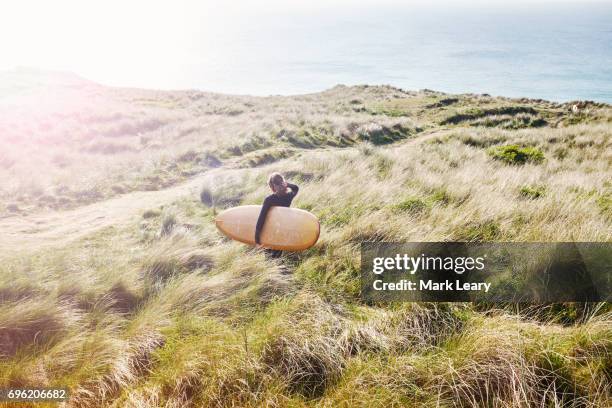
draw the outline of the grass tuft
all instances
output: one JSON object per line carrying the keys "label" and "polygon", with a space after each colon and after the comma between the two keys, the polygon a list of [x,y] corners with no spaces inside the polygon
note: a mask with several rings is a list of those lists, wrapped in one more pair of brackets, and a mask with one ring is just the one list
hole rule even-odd
{"label": "grass tuft", "polygon": [[533,186],[525,185],[520,188],[519,193],[520,197],[534,200],[540,198],[544,196],[546,191],[545,187],[541,186]]}
{"label": "grass tuft", "polygon": [[535,147],[523,147],[516,145],[505,145],[489,149],[488,152],[493,159],[502,161],[508,164],[519,165],[528,163],[540,164],[544,159],[544,153]]}

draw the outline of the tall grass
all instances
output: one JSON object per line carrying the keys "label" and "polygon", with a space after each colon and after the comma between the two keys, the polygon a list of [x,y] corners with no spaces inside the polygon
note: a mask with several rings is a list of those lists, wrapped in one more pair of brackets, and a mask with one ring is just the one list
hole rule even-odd
{"label": "tall grass", "polygon": [[[359,244],[364,241],[404,240],[539,241],[610,241],[612,232],[605,199],[610,196],[610,108],[597,106],[579,124],[568,126],[565,105],[464,95],[452,97],[430,92],[412,93],[389,87],[338,87],[324,93],[286,98],[235,97],[194,92],[172,93],[101,88],[101,100],[86,113],[76,104],[61,111],[69,119],[35,138],[31,124],[18,128],[26,137],[2,157],[4,202],[16,204],[16,212],[52,222],[34,203],[45,195],[45,202],[71,201],[56,207],[79,206],[138,189],[159,188],[216,167],[201,191],[188,191],[160,209],[144,201],[139,216],[125,223],[109,213],[106,227],[91,230],[83,239],[62,240],[40,248],[33,245],[0,253],[0,386],[69,386],[72,392],[66,406],[196,407],[325,407],[476,406],[499,407],[598,407],[611,405],[612,322],[609,305],[553,305],[524,308],[459,304],[399,304],[382,307],[364,305],[359,298]],[[322,223],[321,237],[315,248],[277,260],[218,235],[212,221],[219,208],[260,202],[267,193],[266,175],[278,170],[301,186],[294,205],[315,213]],[[490,156],[488,150],[517,145],[541,152],[544,158],[516,165]],[[508,126],[487,127],[481,120],[523,121],[519,115],[546,119],[548,125],[518,129]],[[278,149],[291,149],[291,157],[250,163]],[[49,170],[32,178],[26,175],[34,162]],[[57,113],[49,106],[34,115],[42,122]],[[69,225],[68,212],[47,215]],[[26,236],[35,245],[40,233],[32,229]],[[85,149],[99,142],[108,146],[95,152]],[[1,121],[20,121],[17,110]],[[73,138],[57,145],[50,142],[68,134]],[[107,147],[117,153],[100,160]],[[437,124],[454,117],[443,130]]]}

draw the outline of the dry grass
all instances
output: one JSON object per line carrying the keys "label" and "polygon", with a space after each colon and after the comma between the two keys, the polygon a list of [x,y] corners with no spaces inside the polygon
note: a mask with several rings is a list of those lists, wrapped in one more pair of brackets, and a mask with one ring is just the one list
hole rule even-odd
{"label": "dry grass", "polygon": [[[191,92],[162,92],[106,88],[76,80],[67,85],[62,80],[42,93],[18,93],[0,109],[0,136],[7,147],[0,155],[2,229],[9,237],[0,256],[0,386],[69,386],[73,394],[66,406],[195,407],[312,407],[489,406],[595,407],[610,406],[612,329],[609,305],[543,305],[530,309],[449,304],[400,304],[383,308],[364,305],[359,298],[359,243],[366,240],[611,241],[610,107],[583,103],[581,113],[570,113],[568,105],[474,95],[449,96],[428,91],[408,92],[389,87],[340,87],[318,94],[289,97],[254,98]],[[321,239],[313,249],[277,260],[219,236],[212,221],[219,208],[260,202],[267,192],[266,175],[279,170],[301,186],[295,205],[315,213],[322,222]],[[509,145],[540,151],[544,159],[510,164],[492,157],[489,150]],[[189,178],[188,183],[166,188]]]}

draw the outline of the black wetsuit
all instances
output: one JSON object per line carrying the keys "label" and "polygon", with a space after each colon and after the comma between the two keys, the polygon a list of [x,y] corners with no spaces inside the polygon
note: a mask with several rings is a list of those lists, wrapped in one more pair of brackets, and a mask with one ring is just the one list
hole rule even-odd
{"label": "black wetsuit", "polygon": [[[264,200],[260,214],[256,225],[255,238],[256,243],[260,245],[260,237],[269,209],[273,206],[289,207],[292,201],[299,191],[298,185],[287,183],[287,186],[292,190],[283,195],[279,195],[275,193],[268,196]],[[279,256],[281,251],[273,251],[272,256]]]}

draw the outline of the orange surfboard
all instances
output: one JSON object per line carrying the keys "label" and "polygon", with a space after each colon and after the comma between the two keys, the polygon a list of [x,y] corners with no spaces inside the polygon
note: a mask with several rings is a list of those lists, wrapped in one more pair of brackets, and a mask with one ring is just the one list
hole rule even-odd
{"label": "orange surfboard", "polygon": [[[261,235],[261,243],[264,248],[289,251],[300,251],[311,247],[317,242],[320,231],[320,225],[317,217],[307,211],[293,208],[275,206],[270,208]],[[225,235],[232,239],[251,245],[255,245],[255,230],[261,206],[257,205],[247,205],[227,209],[217,216],[215,222],[218,229]]]}

